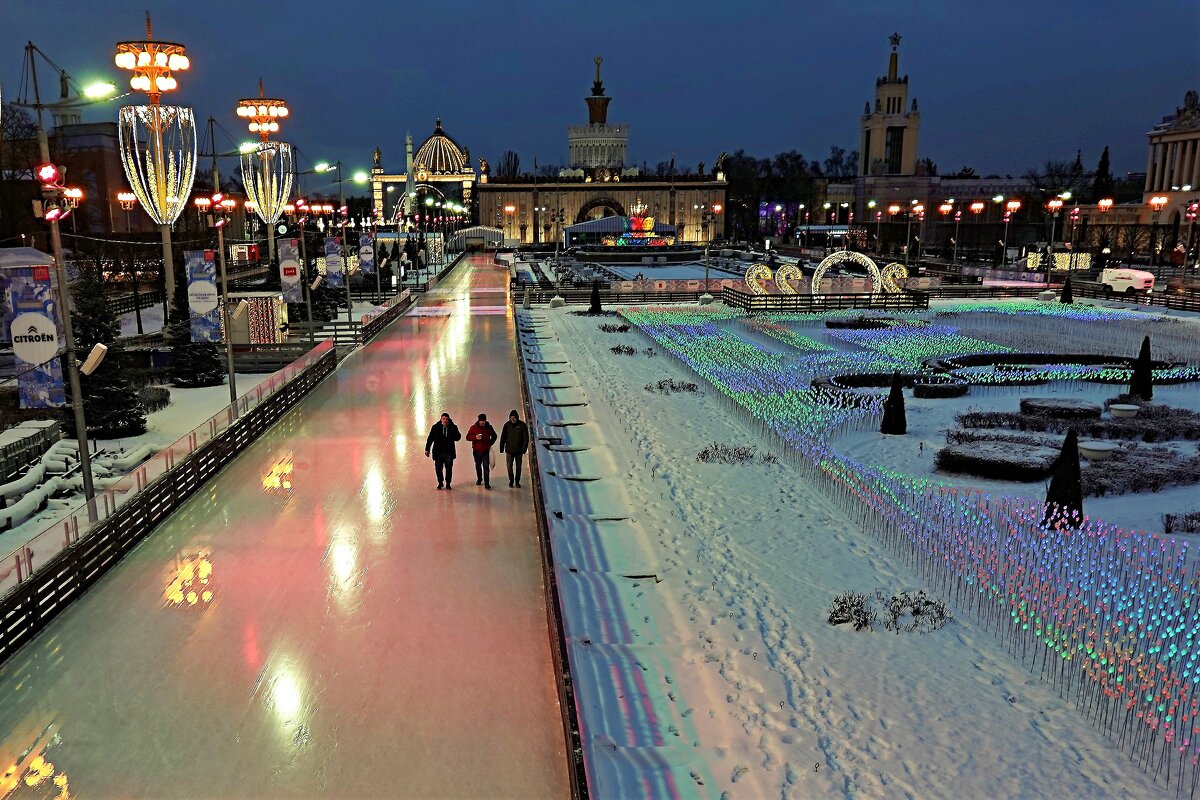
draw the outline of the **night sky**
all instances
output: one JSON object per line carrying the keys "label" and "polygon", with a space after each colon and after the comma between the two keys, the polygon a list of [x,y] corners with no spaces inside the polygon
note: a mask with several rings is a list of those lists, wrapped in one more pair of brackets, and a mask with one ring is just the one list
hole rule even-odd
{"label": "night sky", "polygon": [[[1114,173],[1144,170],[1146,130],[1181,104],[1186,89],[1200,87],[1200,4],[1193,0],[1096,0],[1086,3],[858,0],[852,3],[607,0],[603,2],[333,2],[239,3],[4,0],[0,8],[0,76],[6,101],[17,92],[25,40],[31,39],[78,79],[105,75],[127,86],[111,61],[116,40],[144,38],[144,8],[153,13],[155,37],[186,44],[192,64],[170,101],[193,106],[201,120],[211,115],[240,142],[250,138],[233,109],[237,98],[257,94],[257,77],[293,108],[280,137],[299,145],[303,162],[343,159],[348,170],[369,168],[371,151],[380,146],[387,169],[402,169],[404,132],[411,130],[418,146],[440,116],[458,143],[495,164],[505,149],[517,150],[524,168],[566,161],[565,126],[585,122],[595,54],[602,54],[612,122],[631,123],[630,160],[638,165],[672,158],[691,167],[739,147],[762,157],[791,148],[823,161],[832,144],[857,150],[859,117],[887,63],[889,33],[902,33],[901,65],[922,113],[919,156],[933,158],[944,174],[970,164],[981,174],[1019,174],[1047,159],[1073,159],[1078,148],[1091,169],[1105,144],[1111,146]],[[87,119],[115,119],[116,102],[89,110]],[[305,191],[323,189],[310,177]]]}

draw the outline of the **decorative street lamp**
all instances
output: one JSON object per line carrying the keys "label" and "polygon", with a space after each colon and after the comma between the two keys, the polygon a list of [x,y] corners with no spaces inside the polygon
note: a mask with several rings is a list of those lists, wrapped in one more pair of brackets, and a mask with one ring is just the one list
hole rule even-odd
{"label": "decorative street lamp", "polygon": [[1051,280],[1051,270],[1053,266],[1054,256],[1055,230],[1057,219],[1064,202],[1061,197],[1055,197],[1048,201],[1046,205],[1047,209],[1051,215],[1051,230],[1047,255],[1046,274],[1046,282],[1048,288]]}
{"label": "decorative street lamp", "polygon": [[1157,236],[1159,215],[1168,202],[1168,197],[1164,195],[1158,195],[1151,198],[1150,203],[1153,213],[1153,220],[1150,245],[1151,255],[1150,267],[1156,266],[1157,262]]}
{"label": "decorative street lamp", "polygon": [[[1194,247],[1194,241],[1195,225],[1197,216],[1200,216],[1200,199],[1194,199],[1186,206],[1185,217],[1189,223],[1189,230],[1187,242],[1187,251],[1185,254],[1184,265],[1186,268],[1187,255],[1191,253]],[[1200,265],[1200,256],[1196,260],[1196,265]]]}
{"label": "decorative street lamp", "polygon": [[237,115],[247,120],[248,130],[260,136],[262,141],[252,148],[248,147],[241,152],[241,170],[248,198],[255,203],[254,211],[266,226],[267,232],[269,262],[273,265],[275,261],[275,227],[290,196],[294,172],[292,146],[284,142],[270,142],[269,137],[280,130],[279,121],[290,114],[284,100],[265,97],[261,78],[259,82],[260,97],[239,100],[236,111]]}
{"label": "decorative street lamp", "polygon": [[152,40],[151,21],[147,12],[145,40],[118,42],[115,66],[131,72],[130,88],[147,94],[150,105],[121,107],[119,114],[119,144],[125,174],[137,199],[150,217],[160,226],[162,236],[164,285],[168,302],[176,286],[171,248],[171,227],[182,211],[193,184],[196,165],[197,137],[192,108],[160,105],[161,95],[178,87],[173,73],[187,70],[191,64],[182,44]]}
{"label": "decorative street lamp", "polygon": [[925,206],[914,199],[911,202],[909,211],[907,217],[905,255],[905,267],[908,268],[910,261],[910,254],[912,241],[911,228],[913,217],[917,216],[920,221],[923,221],[924,217]]}
{"label": "decorative street lamp", "polygon": [[1022,206],[1022,202],[1016,199],[1012,199],[1006,202],[1004,219],[1005,225],[1005,229],[1002,247],[1002,265],[1007,266],[1009,227],[1012,217]]}

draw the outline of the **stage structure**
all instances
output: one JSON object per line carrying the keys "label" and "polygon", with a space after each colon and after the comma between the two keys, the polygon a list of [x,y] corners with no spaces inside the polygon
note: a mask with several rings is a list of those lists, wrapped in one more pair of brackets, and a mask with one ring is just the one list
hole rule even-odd
{"label": "stage structure", "polygon": [[189,107],[160,105],[161,95],[178,87],[173,73],[187,70],[191,63],[182,44],[152,40],[151,20],[147,12],[145,40],[118,42],[115,65],[132,73],[129,83],[132,90],[147,93],[149,105],[121,107],[118,120],[120,155],[127,179],[140,204],[161,229],[164,279],[167,298],[173,297],[175,286],[174,266],[171,249],[171,227],[182,211],[191,192],[196,168],[197,136],[193,111]]}
{"label": "stage structure", "polygon": [[260,97],[243,99],[238,102],[236,114],[247,120],[249,131],[261,136],[261,143],[241,154],[241,169],[247,196],[254,205],[254,210],[267,229],[269,261],[275,263],[275,227],[290,197],[294,172],[294,161],[292,149],[289,143],[269,141],[270,134],[280,131],[279,121],[289,115],[289,109],[283,99],[265,98],[261,78],[259,82]]}

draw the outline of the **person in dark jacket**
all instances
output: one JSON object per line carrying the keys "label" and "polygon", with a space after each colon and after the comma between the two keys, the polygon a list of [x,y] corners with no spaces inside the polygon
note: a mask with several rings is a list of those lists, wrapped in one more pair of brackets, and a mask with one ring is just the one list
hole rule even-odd
{"label": "person in dark jacket", "polygon": [[425,451],[427,457],[432,456],[438,481],[437,489],[452,489],[452,482],[453,464],[456,454],[454,442],[461,440],[461,435],[458,428],[453,422],[448,413],[443,412],[440,419],[432,428],[427,439]]}
{"label": "person in dark jacket", "polygon": [[496,432],[487,420],[486,414],[479,414],[477,422],[468,430],[467,439],[471,442],[477,476],[477,485],[484,485],[485,489],[490,489],[490,449],[497,439]]}
{"label": "person in dark jacket", "polygon": [[510,411],[509,420],[504,424],[500,437],[500,452],[505,454],[510,487],[520,487],[523,457],[529,447],[529,433],[527,424],[519,419],[518,411],[514,409]]}

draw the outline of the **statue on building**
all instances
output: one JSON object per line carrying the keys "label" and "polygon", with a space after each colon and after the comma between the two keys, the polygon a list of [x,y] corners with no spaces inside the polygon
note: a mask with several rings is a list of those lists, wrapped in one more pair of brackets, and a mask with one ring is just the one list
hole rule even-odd
{"label": "statue on building", "polygon": [[375,147],[373,154],[373,163],[375,168],[379,168],[381,165],[381,159],[382,155],[379,147]]}
{"label": "statue on building", "polygon": [[463,164],[463,171],[470,171],[471,167],[471,156],[469,147],[463,150],[464,157]]}
{"label": "statue on building", "polygon": [[697,166],[697,175],[701,176],[705,174],[705,166],[706,166],[704,161],[700,161]]}
{"label": "statue on building", "polygon": [[478,160],[481,174],[485,176],[490,174],[490,166],[488,161],[481,156]]}

